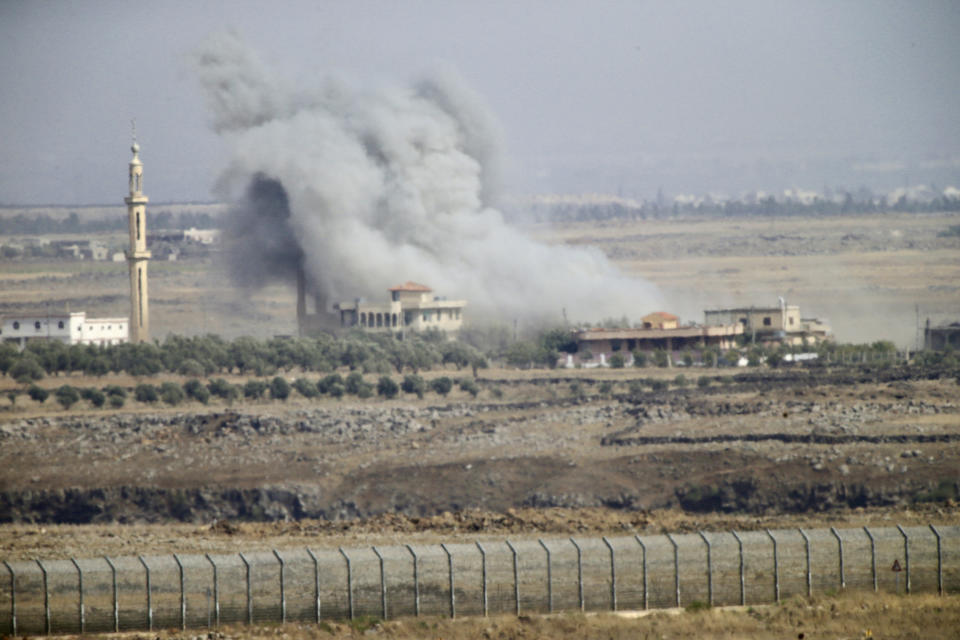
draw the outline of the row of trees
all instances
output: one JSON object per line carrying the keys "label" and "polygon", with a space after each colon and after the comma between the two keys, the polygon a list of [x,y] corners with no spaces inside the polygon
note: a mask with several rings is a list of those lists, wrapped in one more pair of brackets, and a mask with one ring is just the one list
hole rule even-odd
{"label": "row of trees", "polygon": [[[35,214],[22,214],[0,217],[0,235],[35,235],[77,233],[95,233],[119,231],[125,231],[129,225],[125,214],[87,219],[83,219],[75,212],[70,212],[65,218],[53,217],[45,213]],[[192,228],[204,229],[219,228],[220,220],[207,213],[199,212],[185,212],[177,214],[161,210],[150,214],[150,228],[156,230],[160,229],[181,230]]]}
{"label": "row of trees", "polygon": [[[141,383],[132,388],[132,396],[138,402],[146,404],[162,403],[175,407],[186,401],[195,401],[205,405],[217,397],[229,404],[238,399],[287,401],[294,393],[308,400],[325,396],[335,398],[351,395],[361,398],[377,396],[389,399],[397,397],[401,392],[423,398],[428,391],[444,397],[456,387],[476,398],[481,389],[472,378],[466,377],[458,379],[442,376],[427,380],[416,374],[407,374],[399,383],[390,376],[381,375],[375,384],[367,381],[360,372],[353,372],[345,377],[335,373],[314,381],[302,377],[290,382],[282,376],[276,376],[269,380],[251,378],[243,384],[233,384],[223,378],[210,379],[205,383],[193,377],[181,385],[170,381],[159,384]],[[51,391],[33,383],[24,391],[20,389],[9,390],[6,394],[12,405],[22,393],[38,404],[44,404],[51,395],[66,410],[83,400],[88,401],[91,407],[98,408],[108,405],[113,408],[122,408],[130,395],[126,389],[117,385],[108,385],[102,388],[63,385]]]}
{"label": "row of trees", "polygon": [[960,198],[943,195],[927,200],[915,200],[902,196],[892,201],[882,197],[845,192],[842,198],[817,198],[810,202],[793,199],[777,199],[773,195],[750,201],[736,200],[713,201],[708,199],[691,203],[644,201],[633,205],[619,201],[580,203],[536,203],[530,206],[527,211],[518,211],[516,215],[521,218],[554,222],[581,221],[629,220],[663,218],[685,214],[722,217],[761,216],[796,216],[862,214],[892,212],[905,213],[950,212],[960,211]]}
{"label": "row of trees", "polygon": [[0,371],[22,382],[40,379],[45,376],[81,372],[94,377],[116,372],[142,377],[170,373],[196,377],[215,374],[250,374],[262,377],[292,371],[332,372],[342,368],[370,373],[417,372],[450,365],[458,370],[469,368],[476,374],[478,369],[488,367],[487,360],[480,351],[463,342],[448,339],[440,332],[427,333],[399,341],[389,336],[357,332],[343,337],[324,335],[313,338],[277,338],[262,340],[245,337],[229,342],[215,335],[191,337],[169,335],[162,343],[123,344],[110,346],[70,345],[55,341],[31,341],[21,353],[12,344],[0,345]]}

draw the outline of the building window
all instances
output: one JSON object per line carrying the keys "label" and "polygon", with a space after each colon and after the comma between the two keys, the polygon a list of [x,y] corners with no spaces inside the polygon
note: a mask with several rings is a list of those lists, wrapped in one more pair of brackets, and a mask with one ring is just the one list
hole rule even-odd
{"label": "building window", "polygon": [[39,321],[37,321],[34,323],[35,329],[39,331],[41,328],[41,322]]}
{"label": "building window", "polygon": [[58,322],[58,327],[59,329],[63,329],[64,327],[64,323],[62,320]]}
{"label": "building window", "polygon": [[789,317],[789,324],[792,325],[794,324],[794,319],[793,317]]}
{"label": "building window", "polygon": [[19,330],[20,328],[20,324],[18,321],[14,321],[12,326],[14,330]]}
{"label": "building window", "polygon": [[739,320],[739,321],[742,325],[746,326],[748,321],[746,317],[741,317]]}
{"label": "building window", "polygon": [[620,351],[622,347],[622,342],[618,339],[613,339],[615,340],[611,340],[611,350],[614,352]]}
{"label": "building window", "polygon": [[763,325],[766,326],[771,326],[772,322],[771,317],[764,317],[763,320]]}

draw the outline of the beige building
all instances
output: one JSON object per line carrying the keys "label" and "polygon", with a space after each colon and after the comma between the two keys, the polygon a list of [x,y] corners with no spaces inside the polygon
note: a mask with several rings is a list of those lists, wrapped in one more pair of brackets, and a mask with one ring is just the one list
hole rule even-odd
{"label": "beige building", "polygon": [[802,318],[799,305],[788,305],[781,297],[779,306],[761,307],[745,307],[710,310],[705,311],[705,324],[731,324],[736,323],[742,325],[745,334],[755,341],[768,342],[778,342],[791,345],[813,344],[829,339],[831,331],[829,326],[825,321],[815,318]]}
{"label": "beige building", "polygon": [[583,361],[582,354],[590,353],[588,363],[605,366],[613,355],[620,354],[629,366],[633,360],[632,353],[637,350],[647,352],[662,350],[668,353],[671,361],[676,361],[675,352],[688,350],[697,351],[710,347],[725,350],[735,346],[737,336],[743,335],[743,326],[738,324],[710,326],[677,326],[677,318],[667,321],[668,327],[646,328],[647,316],[644,320],[644,328],[595,328],[573,332],[573,337],[577,344],[578,358],[568,358],[566,365],[573,366],[578,361]]}
{"label": "beige building", "polygon": [[644,329],[673,329],[677,328],[679,320],[678,316],[673,315],[666,312],[658,311],[645,316],[641,320]]}
{"label": "beige building", "polygon": [[389,289],[390,301],[385,303],[367,303],[360,299],[350,302],[342,302],[334,305],[334,309],[339,313],[341,328],[358,328],[363,330],[401,333],[408,330],[421,331],[433,328],[449,333],[456,333],[463,325],[463,309],[468,303],[464,300],[449,300],[432,294],[432,289],[424,285],[409,281]]}

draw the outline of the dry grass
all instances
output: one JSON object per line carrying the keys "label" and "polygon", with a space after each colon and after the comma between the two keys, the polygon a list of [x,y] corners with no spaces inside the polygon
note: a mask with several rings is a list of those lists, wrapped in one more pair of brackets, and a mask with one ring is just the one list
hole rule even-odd
{"label": "dry grass", "polygon": [[[701,609],[651,611],[647,615],[585,614],[479,617],[448,619],[426,617],[383,621],[367,618],[352,621],[278,625],[228,626],[209,636],[214,639],[249,640],[276,638],[287,640],[370,637],[399,640],[436,639],[530,640],[600,638],[615,640],[690,638],[774,640],[831,638],[938,639],[957,638],[960,630],[960,596],[913,595],[908,597],[885,594],[846,593],[842,595],[792,599],[779,605]],[[150,636],[162,640],[175,640],[202,637],[190,632],[161,631]],[[127,633],[86,636],[105,639],[144,640],[146,634]]]}

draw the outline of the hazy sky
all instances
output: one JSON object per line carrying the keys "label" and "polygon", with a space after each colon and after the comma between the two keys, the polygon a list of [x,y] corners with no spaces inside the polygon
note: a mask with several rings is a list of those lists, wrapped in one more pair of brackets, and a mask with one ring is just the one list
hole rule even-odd
{"label": "hazy sky", "polygon": [[333,73],[360,85],[402,85],[431,68],[451,67],[484,98],[503,126],[508,190],[517,193],[617,192],[650,199],[661,186],[667,194],[835,186],[885,188],[927,182],[960,185],[960,2],[573,2],[493,1],[195,2],[0,2],[0,204],[119,203],[125,192],[131,117],[136,117],[146,174],[146,191],[153,201],[212,200],[212,184],[224,165],[225,143],[209,130],[209,118],[187,56],[209,33],[232,28],[292,82],[316,85],[316,78]]}

